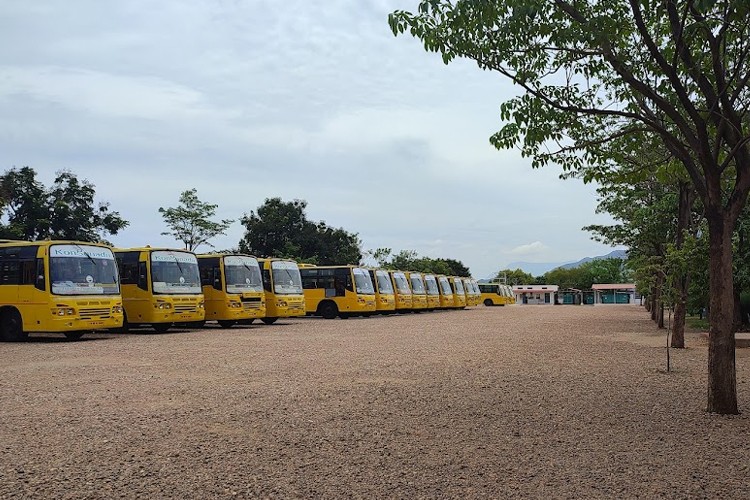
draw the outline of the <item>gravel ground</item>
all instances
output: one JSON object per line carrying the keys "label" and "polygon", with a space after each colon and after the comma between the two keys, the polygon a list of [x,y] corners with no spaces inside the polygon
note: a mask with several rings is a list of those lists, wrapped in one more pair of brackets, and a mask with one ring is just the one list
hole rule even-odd
{"label": "gravel ground", "polygon": [[[346,320],[298,319],[240,329],[92,335],[77,343],[40,336],[28,343],[0,345],[0,498],[81,498],[344,497],[353,498],[582,497],[750,498],[748,416],[723,417],[705,413],[706,344],[696,333],[688,337],[688,350],[672,350],[673,372],[665,373],[665,338],[638,306],[573,307],[516,306],[488,308],[482,306],[468,310]],[[741,406],[750,405],[750,349],[737,349],[738,387]]]}

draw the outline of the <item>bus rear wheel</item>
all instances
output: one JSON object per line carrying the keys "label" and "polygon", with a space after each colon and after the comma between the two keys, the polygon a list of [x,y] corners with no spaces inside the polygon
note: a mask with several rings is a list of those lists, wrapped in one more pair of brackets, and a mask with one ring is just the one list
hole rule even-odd
{"label": "bus rear wheel", "polygon": [[335,303],[331,302],[326,302],[321,304],[319,308],[319,314],[325,319],[334,319],[338,314],[338,309]]}
{"label": "bus rear wheel", "polygon": [[488,307],[494,306],[493,305],[493,303],[491,299],[485,299],[484,301],[484,305]]}
{"label": "bus rear wheel", "polygon": [[221,327],[226,329],[230,328],[236,324],[237,322],[233,320],[218,320],[218,323]]}
{"label": "bus rear wheel", "polygon": [[270,325],[276,322],[278,318],[276,317],[265,317],[267,318],[262,318],[262,322],[267,325]]}
{"label": "bus rear wheel", "polygon": [[77,340],[81,338],[84,334],[86,332],[78,331],[73,331],[69,332],[64,333],[67,339],[72,340]]}
{"label": "bus rear wheel", "polygon": [[0,320],[0,338],[5,341],[9,341],[14,342],[26,340],[28,335],[23,329],[22,317],[18,311],[14,309],[9,309],[2,313]]}

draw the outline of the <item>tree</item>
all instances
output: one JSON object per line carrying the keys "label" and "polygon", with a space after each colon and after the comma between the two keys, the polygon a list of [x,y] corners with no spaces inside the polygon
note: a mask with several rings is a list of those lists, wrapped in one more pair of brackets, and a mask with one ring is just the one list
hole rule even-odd
{"label": "tree", "polygon": [[379,267],[387,269],[393,269],[454,276],[471,277],[470,270],[460,261],[453,259],[420,257],[416,251],[410,250],[402,250],[393,256],[390,248],[380,248],[366,252],[375,259]]}
{"label": "tree", "polygon": [[245,234],[239,245],[241,251],[260,256],[272,256],[288,258],[312,264],[325,265],[359,264],[362,258],[361,243],[356,233],[350,233],[342,228],[332,228],[322,221],[316,223],[308,220],[305,211],[307,204],[304,200],[283,201],[279,198],[266,199],[257,210],[243,216],[241,220],[246,230]]}
{"label": "tree", "polygon": [[52,186],[48,189],[36,179],[36,171],[32,168],[27,166],[19,169],[14,168],[7,171],[0,178],[0,196],[2,200],[2,219],[7,222],[0,224],[0,237],[12,239],[30,240],[49,239],[65,239],[96,242],[103,241],[106,235],[115,234],[130,224],[120,216],[119,212],[111,211],[108,203],[102,202],[95,205],[95,186],[86,180],[79,180],[76,175],[69,171],[58,172]]}
{"label": "tree", "polygon": [[235,221],[231,220],[223,220],[216,222],[210,220],[215,215],[218,205],[200,201],[197,195],[197,189],[193,188],[182,192],[179,199],[179,206],[167,208],[160,207],[158,210],[170,230],[160,233],[163,235],[172,236],[178,241],[183,242],[186,250],[193,251],[203,244],[214,247],[208,240],[219,235],[225,234],[226,229]]}
{"label": "tree", "polygon": [[608,174],[606,158],[601,157],[599,146],[621,137],[637,134],[658,137],[684,170],[705,208],[710,254],[711,325],[709,338],[707,411],[728,414],[737,414],[735,347],[733,330],[732,243],[733,229],[750,193],[750,85],[750,22],[750,4],[742,0],[593,0],[588,2],[527,0],[469,1],[421,0],[417,14],[397,10],[388,19],[395,35],[408,30],[422,41],[427,50],[441,52],[446,63],[460,56],[474,60],[483,69],[497,72],[522,87],[523,94],[501,105],[501,117],[508,122],[490,140],[496,147],[505,148],[521,145],[522,154],[532,157],[536,168],[553,161],[591,181]]}

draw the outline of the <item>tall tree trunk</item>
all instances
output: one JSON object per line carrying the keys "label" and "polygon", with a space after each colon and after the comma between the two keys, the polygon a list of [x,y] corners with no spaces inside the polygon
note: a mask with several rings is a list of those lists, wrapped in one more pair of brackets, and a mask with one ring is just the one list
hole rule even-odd
{"label": "tall tree trunk", "polygon": [[658,282],[659,278],[657,276],[657,284],[655,284],[652,290],[651,301],[651,317],[652,321],[657,322],[658,316],[658,306],[660,302],[660,286]]}
{"label": "tall tree trunk", "polygon": [[665,327],[665,310],[664,303],[660,301],[659,305],[658,310],[659,308],[657,319],[657,325],[659,329],[664,329]]}
{"label": "tall tree trunk", "polygon": [[734,299],[733,295],[732,238],[734,222],[723,214],[721,207],[707,207],[707,220],[709,228],[709,240],[710,262],[709,266],[710,314],[711,319],[709,338],[707,411],[723,414],[738,414],[736,386],[735,339],[732,328]]}
{"label": "tall tree trunk", "polygon": [[[687,270],[682,270],[676,281],[676,285],[677,299],[674,308],[674,314],[672,330],[671,347],[676,348],[685,348],[684,336],[689,282],[689,276]],[[675,243],[677,250],[681,250],[684,246],[685,234],[690,228],[691,212],[695,196],[692,185],[686,182],[679,182],[679,197],[677,227],[676,239]]]}

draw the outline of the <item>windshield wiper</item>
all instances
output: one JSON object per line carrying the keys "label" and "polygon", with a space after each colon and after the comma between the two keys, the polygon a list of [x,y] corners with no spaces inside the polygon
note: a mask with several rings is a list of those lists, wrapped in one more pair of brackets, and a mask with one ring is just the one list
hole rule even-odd
{"label": "windshield wiper", "polygon": [[95,259],[92,258],[89,253],[86,252],[81,246],[76,244],[75,246],[95,265],[93,266],[98,266]]}

